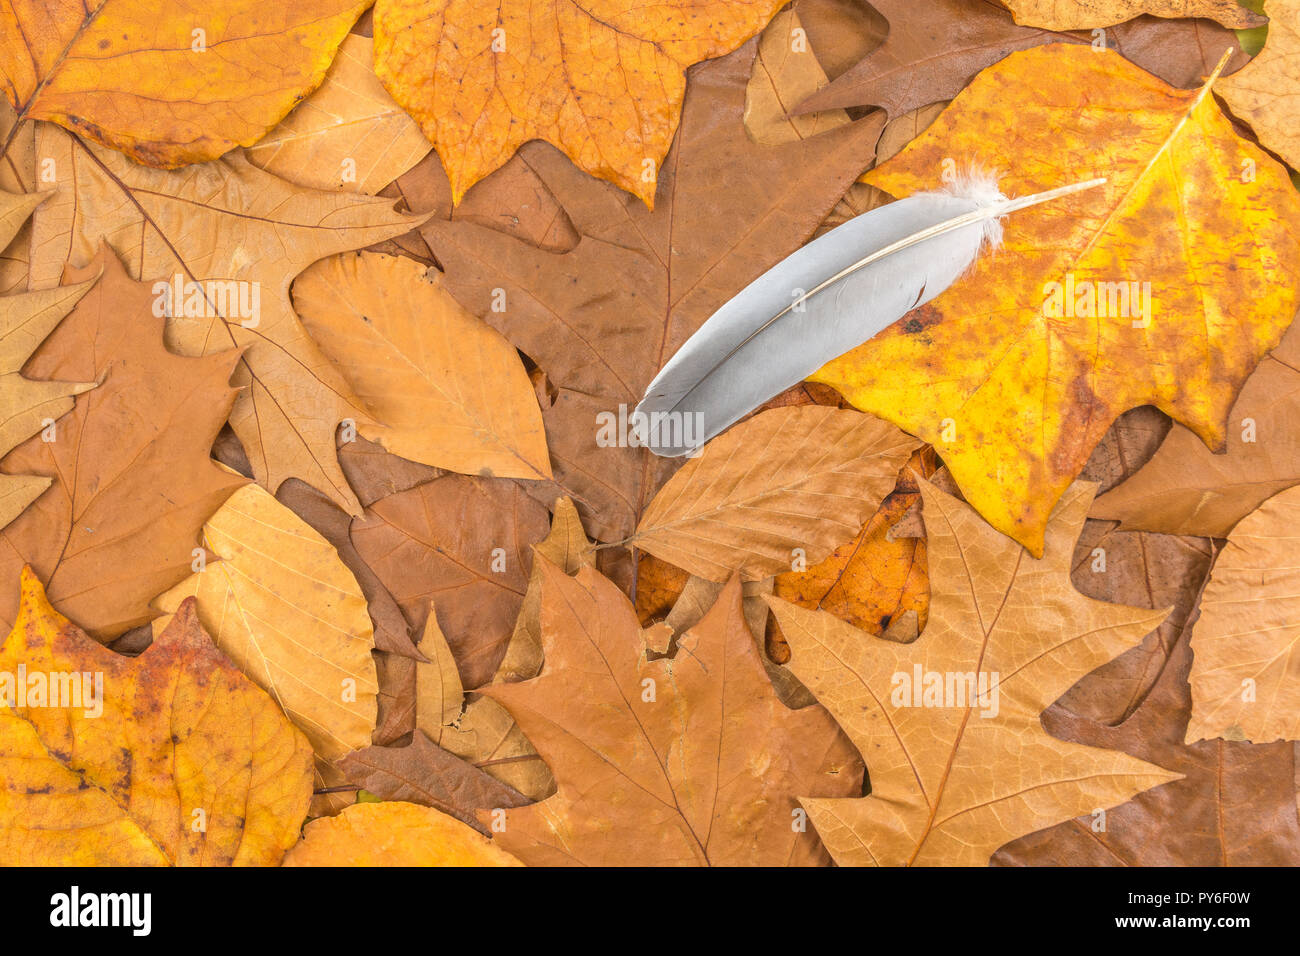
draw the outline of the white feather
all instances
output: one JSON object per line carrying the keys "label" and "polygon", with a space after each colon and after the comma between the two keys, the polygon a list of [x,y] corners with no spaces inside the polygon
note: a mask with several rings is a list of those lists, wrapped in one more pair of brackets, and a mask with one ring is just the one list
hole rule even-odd
{"label": "white feather", "polygon": [[972,266],[983,247],[1001,244],[1001,217],[1019,208],[1101,183],[1095,180],[1017,200],[1004,197],[992,176],[973,170],[942,191],[919,193],[862,214],[802,247],[755,280],[715,312],[679,350],[652,381],[634,416],[642,441],[657,454],[671,457],[691,452],[760,405],[941,293]]}

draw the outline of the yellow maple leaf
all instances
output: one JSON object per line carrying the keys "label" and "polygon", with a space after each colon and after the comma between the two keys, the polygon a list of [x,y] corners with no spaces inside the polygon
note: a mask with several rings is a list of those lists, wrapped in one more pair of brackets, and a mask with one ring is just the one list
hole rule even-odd
{"label": "yellow maple leaf", "polygon": [[1280,164],[1234,132],[1208,92],[1175,90],[1110,51],[1058,44],[1016,53],[981,73],[926,132],[867,179],[896,197],[935,186],[945,170],[966,162],[1000,170],[1002,192],[1017,196],[1104,175],[1105,185],[1013,215],[1001,251],[983,257],[968,277],[868,342],[825,365],[811,379],[832,385],[860,409],[880,415],[933,444],[968,500],[993,525],[1041,556],[1047,516],[1116,417],[1130,408],[1152,403],[1186,425],[1212,448],[1223,443],[1228,412],[1248,373],[1280,339],[1300,303],[1299,198]]}

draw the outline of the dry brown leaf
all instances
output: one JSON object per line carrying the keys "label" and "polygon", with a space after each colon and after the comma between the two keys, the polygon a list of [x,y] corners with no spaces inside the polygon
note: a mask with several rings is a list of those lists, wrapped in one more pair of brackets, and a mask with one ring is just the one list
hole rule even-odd
{"label": "dry brown leaf", "polygon": [[375,194],[415,165],[433,148],[416,124],[386,92],[373,71],[373,40],[350,33],[343,41],[322,85],[274,128],[245,151],[251,164],[304,187]]}
{"label": "dry brown leaf", "polygon": [[[1182,774],[1184,778],[1141,794],[1104,814],[1091,813],[1008,844],[993,859],[994,864],[1073,866],[1226,866],[1295,865],[1300,862],[1300,823],[1296,814],[1295,751],[1290,743],[1259,745],[1218,740],[1184,744],[1191,707],[1189,625],[1211,565],[1211,541],[1127,533],[1122,536],[1142,541],[1146,560],[1130,560],[1136,548],[1112,549],[1106,573],[1094,573],[1088,564],[1075,565],[1074,584],[1095,598],[1146,603],[1149,593],[1157,603],[1173,598],[1177,605],[1171,617],[1183,622],[1171,632],[1163,628],[1148,641],[1085,677],[1043,715],[1043,726],[1056,737],[1091,746],[1118,749]],[[1133,677],[1148,668],[1156,673],[1155,683],[1144,693]]]}
{"label": "dry brown leaf", "polygon": [[374,502],[352,525],[352,540],[358,552],[398,602],[413,628],[424,629],[431,599],[437,598],[441,624],[455,656],[464,686],[474,689],[491,680],[504,655],[523,602],[532,563],[530,546],[547,536],[547,511],[512,481],[447,474]]}
{"label": "dry brown leaf", "polygon": [[669,481],[649,505],[630,543],[699,576],[722,582],[735,570],[751,581],[785,571],[799,558],[815,565],[853,535],[893,488],[898,471],[921,443],[881,420],[852,411],[813,405],[772,409],[739,424],[710,442]]}
{"label": "dry brown leaf", "polygon": [[[89,289],[96,275],[89,275],[82,282],[55,289],[0,297],[0,456],[7,454],[16,446],[73,409],[73,397],[94,387],[95,382],[41,381],[20,374],[32,354]],[[50,485],[50,479],[41,475],[0,474],[0,529],[12,521]],[[32,211],[47,197],[41,194],[11,194],[0,190],[0,249],[6,249],[26,224]]]}
{"label": "dry brown leaf", "polygon": [[515,350],[502,335],[462,308],[446,289],[438,273],[411,259],[358,251],[318,261],[293,282],[293,304],[307,331],[358,396],[377,424],[359,423],[358,432],[403,458],[466,474],[515,478],[551,479],[551,473],[540,412],[531,384]]}
{"label": "dry brown leaf", "polygon": [[546,663],[539,677],[520,683],[491,685],[483,691],[503,703],[551,766],[559,786],[556,795],[536,805],[507,811],[497,841],[529,865],[794,865],[821,862],[826,856],[811,832],[801,832],[793,795],[810,789],[845,796],[861,789],[861,767],[825,712],[816,707],[790,711],[776,697],[760,665],[753,637],[742,616],[740,579],[734,577],[706,618],[679,639],[675,657],[648,660],[639,623],[628,599],[589,566],[572,578],[543,559],[542,629]]}
{"label": "dry brown leaf", "polygon": [[288,477],[299,477],[354,514],[361,511],[336,462],[335,432],[342,419],[365,420],[356,398],[304,331],[291,306],[288,292],[293,278],[315,260],[403,233],[422,218],[395,212],[390,200],[299,188],[254,167],[239,154],[177,172],[149,169],[46,124],[38,130],[38,150],[56,172],[58,189],[34,217],[31,287],[56,285],[64,262],[83,264],[91,259],[103,236],[127,264],[131,277],[147,282],[225,283],[175,298],[167,332],[168,346],[186,355],[203,355],[237,346],[245,350],[233,384],[243,386],[230,417],[259,481],[273,491]]}
{"label": "dry brown leaf", "polygon": [[320,84],[340,42],[367,4],[366,0],[296,0],[291,4],[268,3],[263,0],[208,0],[204,4],[144,5],[124,0],[88,0],[84,3],[49,3],[38,0],[12,0],[0,8],[0,74],[6,96],[21,120],[50,120],[129,155],[140,164],[169,168],[215,159],[233,147],[253,143]]}
{"label": "dry brown leaf", "polygon": [[1092,487],[1078,482],[1067,491],[1048,523],[1044,556],[1039,560],[982,521],[973,509],[921,482],[932,588],[928,628],[914,643],[902,645],[873,638],[824,612],[809,611],[773,598],[771,604],[791,647],[790,669],[831,713],[870,762],[871,795],[862,799],[801,799],[825,845],[840,865],[982,865],[1007,841],[1097,808],[1108,808],[1179,776],[1125,754],[1078,746],[1046,735],[1038,715],[1083,675],[1139,642],[1168,613],[1096,602],[1075,591],[1069,584],[1070,561],[1093,494]]}
{"label": "dry brown leaf", "polygon": [[369,744],[376,720],[376,675],[372,658],[373,632],[362,591],[328,542],[258,485],[244,485],[204,524],[203,537],[209,556],[205,567],[156,599],[157,608],[173,613],[185,598],[196,597],[199,617],[218,644],[254,682],[265,689],[309,739],[318,758],[328,762]]}
{"label": "dry brown leaf", "polygon": [[480,823],[475,815],[477,810],[491,810],[523,806],[531,802],[528,798],[452,752],[436,745],[422,731],[416,730],[410,744],[403,747],[370,747],[347,755],[339,761],[339,766],[350,780],[383,800],[405,801],[435,808],[486,834],[490,829]]}
{"label": "dry brown leaf", "polygon": [[[555,785],[549,769],[503,707],[493,699],[478,694],[466,699],[455,660],[438,623],[435,607],[431,605],[419,649],[425,660],[415,663],[414,689],[417,735],[426,735],[430,742],[464,760],[532,799],[541,799],[553,793]],[[535,563],[532,574],[535,578],[539,571]],[[546,541],[535,549],[542,553]],[[536,589],[530,580],[530,595]],[[529,612],[525,609],[520,616],[521,620]],[[504,679],[499,671],[496,680]]]}
{"label": "dry brown leaf", "polygon": [[1093,516],[1119,521],[1123,529],[1226,537],[1237,522],[1275,494],[1300,482],[1300,433],[1293,427],[1300,413],[1300,324],[1293,324],[1277,347],[1265,357],[1246,381],[1228,417],[1226,449],[1213,453],[1189,428],[1175,422],[1153,456],[1127,480],[1098,499],[1093,508]]}
{"label": "dry brown leaf", "polygon": [[[96,389],[77,397],[74,410],[42,435],[34,436],[5,457],[2,470],[9,474],[46,476],[50,487],[0,534],[0,580],[13,579],[26,562],[48,583],[49,600],[103,642],[156,617],[148,602],[189,574],[202,524],[244,479],[213,464],[208,451],[236,396],[227,383],[239,353],[232,350],[197,359],[173,355],[163,345],[163,320],[153,315],[150,288],[130,281],[113,253],[104,246],[84,270],[69,270],[68,281],[76,284],[103,275],[27,364],[27,372],[38,377],[102,382]],[[0,587],[0,620],[13,621],[16,594]],[[72,285],[34,295],[81,295],[86,286]]]}
{"label": "dry brown leaf", "polygon": [[[893,116],[957,95],[978,72],[1014,51],[1056,42],[1097,44],[1101,42],[1151,73],[1178,87],[1199,86],[1215,67],[1222,53],[1238,45],[1234,32],[1207,20],[1182,19],[1175,22],[1145,15],[1111,27],[1100,38],[1094,32],[1064,33],[1016,24],[1006,9],[989,0],[875,0],[874,4],[890,23],[886,40],[836,80],[799,103],[795,112],[802,114],[858,106],[879,106]],[[1231,74],[1250,60],[1238,49],[1224,69]]]}
{"label": "dry brown leaf", "polygon": [[[496,681],[516,681],[535,677],[540,670],[542,663],[540,624],[541,588],[540,570],[535,562],[530,572],[529,581],[510,642],[495,675]],[[575,574],[580,567],[593,565],[593,553],[576,508],[568,497],[561,497],[554,502],[550,534],[532,548],[535,554],[540,554],[553,564],[569,574]]]}
{"label": "dry brown leaf", "polygon": [[1216,738],[1267,743],[1279,739],[1300,740],[1300,633],[1300,568],[1295,557],[1300,553],[1300,488],[1293,488],[1272,497],[1235,527],[1214,565],[1200,602],[1201,613],[1189,639],[1193,656],[1190,678],[1192,706],[1185,742]]}
{"label": "dry brown leaf", "polygon": [[1234,114],[1248,122],[1259,136],[1262,143],[1282,157],[1291,167],[1300,167],[1300,132],[1297,128],[1297,112],[1300,108],[1300,72],[1296,59],[1300,51],[1300,0],[1268,0],[1269,30],[1263,50],[1247,68],[1215,87]]}

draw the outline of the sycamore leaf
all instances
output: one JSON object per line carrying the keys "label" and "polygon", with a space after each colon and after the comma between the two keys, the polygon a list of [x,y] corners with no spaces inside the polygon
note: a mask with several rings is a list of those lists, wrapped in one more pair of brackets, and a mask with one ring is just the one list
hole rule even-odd
{"label": "sycamore leaf", "polygon": [[[532,800],[489,774],[473,763],[434,743],[421,730],[416,730],[410,743],[400,747],[373,746],[347,755],[339,761],[339,766],[349,780],[383,800],[406,801],[436,808],[487,835],[491,829],[477,821],[476,811],[525,806]],[[535,754],[532,762],[545,766]]]}
{"label": "sycamore leaf", "polygon": [[181,294],[173,292],[166,340],[177,352],[202,356],[237,346],[245,349],[233,383],[242,387],[230,417],[258,480],[274,492],[287,477],[301,478],[356,515],[361,510],[336,461],[335,432],[342,419],[367,420],[355,396],[305,332],[290,306],[289,291],[293,277],[317,259],[398,235],[422,219],[393,211],[391,200],[298,188],[249,164],[240,154],[177,172],[148,169],[45,124],[38,131],[38,148],[57,172],[58,190],[34,218],[31,287],[40,289],[57,283],[63,262],[88,262],[102,236],[119,253],[133,278],[152,283],[156,295],[168,295],[160,283],[183,284]]}
{"label": "sycamore leaf", "polygon": [[870,762],[871,795],[861,799],[801,799],[825,845],[840,865],[983,865],[1001,845],[1021,835],[1099,808],[1108,808],[1180,776],[1123,754],[1070,744],[1047,735],[1038,715],[1082,676],[1132,646],[1165,618],[1167,612],[1113,605],[1086,598],[1069,586],[1069,564],[1094,491],[1082,482],[1069,489],[1049,522],[1044,557],[1037,559],[984,523],[970,507],[922,482],[932,589],[928,628],[914,643],[903,645],[873,638],[825,612],[809,611],[775,598],[769,600],[791,647],[790,669],[831,713]]}
{"label": "sycamore leaf", "polygon": [[994,864],[1097,866],[1294,866],[1300,863],[1300,820],[1296,813],[1295,756],[1292,743],[1256,744],[1219,740],[1184,743],[1192,704],[1188,679],[1192,658],[1188,637],[1215,548],[1208,539],[1124,532],[1090,537],[1107,551],[1105,571],[1096,570],[1096,555],[1076,550],[1074,585],[1094,598],[1140,604],[1176,604],[1159,631],[1142,644],[1084,677],[1041,717],[1044,728],[1055,737],[1094,747],[1119,750],[1183,775],[1181,779],[1148,791],[1100,816],[1093,808],[1077,818],[1024,837],[1002,848],[993,859]]}
{"label": "sycamore leaf", "polygon": [[529,546],[547,536],[547,511],[512,481],[447,474],[374,502],[352,525],[352,543],[401,607],[412,627],[424,629],[431,599],[436,596],[441,623],[454,654],[464,686],[474,689],[491,680],[506,650],[527,589],[532,559]]}
{"label": "sycamore leaf", "polygon": [[657,175],[676,129],[686,85],[686,69],[696,62],[729,53],[759,31],[783,3],[779,0],[710,0],[704,3],[673,2],[637,7],[607,0],[548,7],[512,0],[490,7],[468,0],[378,0],[375,11],[375,70],[393,97],[414,116],[443,159],[456,203],[473,184],[505,163],[520,145],[531,139],[547,140],[564,151],[579,167],[630,192],[653,207]]}
{"label": "sycamore leaf", "polygon": [[1094,517],[1118,520],[1122,529],[1226,537],[1239,521],[1273,495],[1300,482],[1300,434],[1294,426],[1300,415],[1300,324],[1293,324],[1277,347],[1256,368],[1245,383],[1229,415],[1226,448],[1215,454],[1189,429],[1175,422],[1153,456],[1132,476],[1099,498],[1091,511]]}
{"label": "sycamore leaf", "polygon": [[[0,142],[9,142],[8,149],[0,153],[0,192],[15,194],[29,194],[36,190],[35,124],[25,123],[19,124],[12,108],[4,97],[0,96]],[[21,291],[27,289],[31,230],[30,221],[20,225],[0,248],[0,295]],[[21,201],[38,204],[43,197],[34,197]],[[6,203],[19,201],[5,197]]]}
{"label": "sycamore leaf", "polygon": [[415,165],[429,152],[431,146],[417,125],[386,92],[373,71],[373,40],[352,33],[345,37],[322,85],[273,129],[244,152],[251,164],[305,187],[375,194]]}
{"label": "sycamore leaf", "polygon": [[263,0],[211,0],[202,4],[168,6],[132,4],[129,0],[90,0],[83,4],[52,4],[35,0],[11,0],[0,7],[0,71],[6,96],[20,119],[47,119],[127,154],[139,163],[168,168],[214,159],[236,146],[254,143],[321,82],[340,42],[368,3],[363,0],[296,0],[291,4],[268,3]]}
{"label": "sycamore leaf", "polygon": [[[989,0],[877,0],[871,5],[890,21],[886,41],[832,83],[798,103],[798,114],[856,106],[877,105],[894,117],[936,101],[953,99],[977,73],[1015,51],[1055,42],[1093,43],[1098,39],[1091,31],[1074,34],[1018,25],[1004,8]],[[1225,51],[1237,45],[1235,33],[1206,20],[1183,19],[1172,21],[1143,16],[1104,30],[1105,45],[1175,87],[1199,86]],[[1229,73],[1243,66],[1250,58],[1238,50],[1225,68]]]}
{"label": "sycamore leaf", "polygon": [[[33,352],[85,294],[95,279],[92,275],[83,282],[50,290],[0,297],[0,457],[73,408],[73,397],[94,387],[94,382],[38,381],[20,374]],[[38,475],[0,474],[0,529],[11,522],[50,485],[50,479]],[[0,249],[6,248],[24,226],[33,210],[46,198],[44,194],[12,194],[0,191]]]}
{"label": "sycamore leaf", "polygon": [[723,582],[736,570],[750,581],[788,570],[799,549],[811,564],[824,560],[838,544],[850,539],[893,487],[899,470],[920,443],[881,420],[849,410],[810,405],[771,409],[735,426],[712,441],[669,480],[649,506],[630,543],[696,575]]}
{"label": "sycamore leaf", "polygon": [[1117,24],[1144,14],[1173,18],[1202,17],[1212,19],[1232,29],[1244,29],[1260,25],[1265,19],[1241,6],[1236,0],[1000,0],[1013,14],[1018,24],[1054,30],[1089,29]]}
{"label": "sycamore leaf", "polygon": [[368,802],[352,805],[337,815],[312,821],[303,829],[303,840],[286,854],[283,865],[292,867],[315,866],[341,867],[482,866],[521,866],[519,862],[486,837],[458,820],[432,808],[404,802]]}
{"label": "sycamore leaf", "polygon": [[[156,617],[148,602],[188,574],[202,524],[244,479],[226,472],[210,460],[209,450],[236,397],[228,382],[239,353],[235,349],[196,359],[171,354],[163,344],[163,319],[153,314],[154,296],[148,286],[129,280],[113,252],[102,245],[88,268],[68,271],[70,285],[30,295],[82,297],[88,280],[103,275],[27,364],[28,373],[42,377],[102,382],[97,388],[77,397],[73,411],[11,452],[0,466],[6,474],[45,476],[48,489],[0,534],[0,580],[15,577],[23,564],[31,564],[47,584],[50,602],[83,625],[98,640],[107,641]],[[16,595],[0,587],[0,621],[13,622]]]}
{"label": "sycamore leaf", "polygon": [[[184,602],[170,624],[139,657],[127,658],[101,647],[51,607],[34,572],[23,569],[18,619],[0,651],[1,688],[6,705],[0,709],[0,849],[7,864],[24,866],[275,865],[296,840],[311,795],[311,750],[305,738],[285,719],[273,702],[238,671],[201,628],[192,602]],[[34,699],[32,676],[77,675],[83,682],[80,700]],[[11,676],[25,665],[28,678],[25,698],[19,698]]]}
{"label": "sycamore leaf", "polygon": [[329,761],[369,744],[376,719],[376,675],[372,658],[373,632],[362,591],[328,542],[259,486],[248,484],[233,494],[203,527],[203,540],[210,557],[205,567],[156,599],[157,608],[172,613],[189,597],[196,597],[198,614],[216,642],[254,682],[266,690],[308,738],[318,758]]}
{"label": "sycamore leaf", "polygon": [[360,433],[401,457],[461,473],[510,478],[551,479],[551,473],[538,401],[516,351],[501,334],[465,310],[448,292],[438,273],[411,259],[361,251],[320,261],[301,275],[293,285],[293,304],[308,332],[358,396],[379,425],[359,424]]}
{"label": "sycamore leaf", "polygon": [[1193,659],[1190,677],[1193,710],[1186,734],[1187,743],[1218,737],[1264,743],[1279,739],[1300,740],[1300,658],[1295,647],[1300,638],[1300,573],[1295,557],[1300,551],[1300,487],[1275,495],[1237,525],[1218,556],[1201,599],[1201,612],[1190,638]]}
{"label": "sycamore leaf", "polygon": [[[575,170],[558,152],[540,143],[523,147],[517,163],[527,164],[556,198],[582,238],[569,252],[551,252],[474,222],[432,220],[420,231],[445,267],[447,287],[460,302],[498,330],[542,368],[555,390],[555,400],[542,411],[556,480],[577,504],[588,532],[600,541],[618,541],[630,535],[655,491],[680,464],[631,445],[619,427],[620,405],[624,421],[661,365],[725,301],[808,238],[872,158],[871,148],[882,124],[871,118],[782,146],[758,146],[747,136],[741,115],[756,43],[733,54],[694,69],[674,147],[659,172],[656,210]],[[475,191],[494,197],[480,212],[505,221],[532,200],[508,189],[497,194],[495,177]],[[505,311],[492,309],[503,293]]]}
{"label": "sycamore leaf", "polygon": [[482,691],[503,703],[550,765],[558,783],[557,794],[536,805],[507,811],[497,842],[530,865],[796,865],[820,862],[825,856],[814,835],[791,826],[795,794],[812,790],[830,796],[860,792],[862,768],[826,713],[817,706],[791,711],[778,700],[760,664],[754,640],[742,615],[740,579],[734,577],[704,620],[679,638],[676,655],[650,660],[632,604],[614,585],[588,566],[572,577],[540,558],[543,570],[542,623],[545,663],[539,677],[519,683],[490,685]]}
{"label": "sycamore leaf", "polygon": [[1295,63],[1300,50],[1300,0],[1269,0],[1267,10],[1269,17],[1268,35],[1263,50],[1246,69],[1215,87],[1234,114],[1247,121],[1259,136],[1262,143],[1294,167],[1300,166],[1300,133],[1297,129],[1296,117],[1300,102],[1300,72]]}
{"label": "sycamore leaf", "polygon": [[[1129,408],[1151,403],[1186,424],[1213,448],[1224,442],[1227,412],[1251,368],[1279,341],[1300,300],[1293,277],[1300,269],[1300,199],[1281,165],[1235,133],[1206,88],[1198,92],[1175,91],[1109,51],[1055,44],[1013,54],[980,74],[925,133],[867,179],[895,196],[934,186],[947,157],[994,166],[1003,156],[1053,156],[1051,163],[1017,162],[999,182],[1008,195],[1024,195],[1090,176],[1107,176],[1106,185],[1017,213],[998,256],[984,256],[966,278],[863,345],[826,365],[812,379],[835,386],[858,407],[888,419],[933,444],[967,499],[988,521],[1039,555],[1050,510],[1116,417]],[[1005,123],[1007,89],[1016,90],[1015,124]],[[1257,174],[1239,176],[1246,162]]]}

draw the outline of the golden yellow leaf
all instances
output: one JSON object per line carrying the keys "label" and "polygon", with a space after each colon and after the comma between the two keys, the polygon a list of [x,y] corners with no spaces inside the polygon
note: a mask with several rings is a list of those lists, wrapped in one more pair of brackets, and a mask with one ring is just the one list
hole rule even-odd
{"label": "golden yellow leaf", "polygon": [[901,644],[874,638],[826,613],[768,599],[791,646],[790,668],[869,759],[870,797],[800,800],[824,843],[840,865],[984,865],[999,847],[1024,834],[1118,803],[1180,776],[1127,755],[1060,741],[1042,730],[1039,714],[1084,675],[1140,642],[1168,613],[1090,600],[1073,589],[1069,577],[1075,543],[1096,487],[1079,482],[1066,493],[1049,523],[1044,556],[1038,560],[987,525],[970,507],[922,482],[932,586],[929,624],[915,643]]}
{"label": "golden yellow leaf", "polygon": [[129,0],[88,0],[84,3],[49,3],[42,0],[11,0],[0,7],[0,71],[6,96],[20,119],[50,120],[151,166],[170,168],[217,158],[235,146],[253,144],[321,82],[340,42],[369,2],[365,0],[296,0],[289,4],[252,0],[206,0],[201,4],[166,5],[133,3]]}
{"label": "golden yellow leaf", "polygon": [[[138,658],[128,658],[103,648],[50,606],[34,573],[23,569],[19,616],[0,653],[0,690],[8,706],[0,707],[0,853],[6,864],[32,866],[275,865],[296,840],[311,795],[311,751],[306,739],[287,721],[273,702],[238,671],[201,628],[192,602],[182,603],[171,623]],[[33,696],[38,685],[46,690],[40,703]],[[21,699],[15,676],[25,677]]]}
{"label": "golden yellow leaf", "polygon": [[301,186],[375,194],[414,166],[433,148],[415,123],[387,93],[373,71],[373,40],[350,33],[343,41],[321,87],[296,107],[282,122],[246,150],[247,159],[256,166]]}
{"label": "golden yellow leaf", "polygon": [[1219,738],[1266,743],[1279,739],[1300,740],[1300,568],[1295,557],[1300,553],[1300,487],[1294,487],[1269,499],[1234,528],[1216,559],[1200,602],[1200,613],[1190,637],[1193,657],[1190,675],[1192,706],[1185,737],[1188,744],[1204,739]]}
{"label": "golden yellow leaf", "polygon": [[462,473],[490,477],[550,479],[551,473],[540,407],[519,355],[501,334],[464,309],[445,288],[439,273],[413,260],[367,251],[331,257],[310,267],[293,283],[293,303],[308,332],[349,384],[378,424],[359,423],[359,433],[406,459]]}
{"label": "golden yellow leaf", "polygon": [[1238,29],[1256,26],[1265,21],[1233,0],[1000,0],[1013,14],[1017,24],[1056,31],[1089,29],[1110,26],[1130,20],[1144,14],[1172,18],[1195,17],[1213,19],[1227,27]]}
{"label": "golden yellow leaf", "polygon": [[759,414],[716,437],[668,481],[652,501],[629,543],[693,574],[721,582],[737,569],[750,581],[788,570],[800,551],[809,564],[822,560],[838,545],[850,539],[893,487],[899,470],[920,443],[879,419],[849,410],[811,405],[777,408]]}
{"label": "golden yellow leaf", "polygon": [[187,597],[196,597],[198,614],[215,641],[255,683],[267,691],[309,739],[317,756],[328,761],[369,745],[377,714],[377,680],[373,657],[373,629],[360,588],[329,542],[258,485],[247,485],[235,492],[204,526],[203,541],[210,554],[206,566],[155,600],[157,608],[173,613]]}
{"label": "golden yellow leaf", "polygon": [[[879,415],[933,444],[965,496],[989,522],[1039,555],[1048,514],[1112,422],[1127,409],[1151,403],[1188,426],[1213,448],[1223,443],[1227,413],[1249,371],[1282,336],[1300,301],[1295,275],[1300,272],[1300,200],[1282,165],[1236,134],[1208,92],[1173,89],[1112,52],[1056,43],[1013,54],[980,74],[915,142],[866,178],[897,197],[937,185],[947,159],[1001,168],[1003,192],[1019,196],[1093,176],[1107,176],[1106,185],[1014,214],[1006,223],[1006,242],[951,289],[812,376],[839,389],[856,407]],[[1014,118],[1006,108],[1015,95]]]}
{"label": "golden yellow leaf", "polygon": [[439,153],[449,177],[455,203],[476,182],[505,163],[522,143],[542,138],[565,152],[579,167],[634,194],[652,208],[658,172],[678,125],[687,66],[734,50],[763,27],[784,0],[709,0],[633,6],[614,0],[585,0],[580,4],[537,5],[523,0],[507,0],[490,6],[470,0],[378,0],[374,15],[376,72],[393,97],[414,116]]}
{"label": "golden yellow leaf", "polygon": [[1216,85],[1216,90],[1224,99],[1233,113],[1250,124],[1263,144],[1278,154],[1293,167],[1300,167],[1300,66],[1296,63],[1300,52],[1300,0],[1268,0],[1266,11],[1269,17],[1268,35],[1263,50],[1241,70]]}
{"label": "golden yellow leaf", "polygon": [[327,866],[331,867],[474,866],[523,866],[520,862],[471,827],[432,808],[405,802],[365,802],[350,806],[337,815],[312,821],[304,828],[302,841],[285,856],[283,865],[288,867]]}
{"label": "golden yellow leaf", "polygon": [[197,357],[239,346],[245,351],[231,383],[243,387],[229,418],[258,480],[274,491],[289,477],[301,478],[354,515],[362,511],[336,460],[336,431],[341,420],[365,421],[358,399],[312,341],[293,312],[288,290],[295,275],[320,258],[397,236],[425,218],[394,211],[392,200],[300,188],[254,167],[238,151],[221,160],[175,172],[145,168],[116,153],[90,145],[49,124],[41,124],[37,137],[39,153],[57,174],[57,190],[33,219],[31,288],[56,286],[66,262],[78,267],[93,259],[104,237],[136,280],[148,282],[162,296],[158,281],[174,286],[166,343],[174,352]]}

